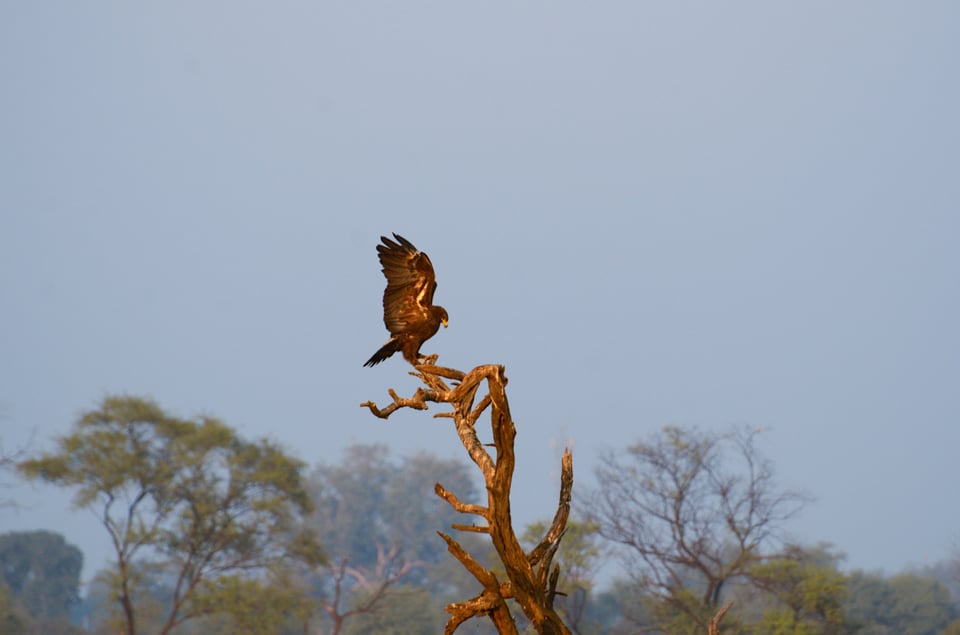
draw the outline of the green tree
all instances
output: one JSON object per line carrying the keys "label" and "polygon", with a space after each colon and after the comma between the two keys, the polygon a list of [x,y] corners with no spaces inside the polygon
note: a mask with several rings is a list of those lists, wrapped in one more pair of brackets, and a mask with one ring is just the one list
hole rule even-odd
{"label": "green tree", "polygon": [[960,635],[960,619],[959,619],[952,622],[942,631],[941,635]]}
{"label": "green tree", "polygon": [[[190,420],[170,416],[151,400],[113,395],[76,421],[71,433],[58,439],[58,450],[19,463],[18,468],[26,478],[39,479],[75,490],[75,506],[96,511],[112,543],[116,558],[108,583],[111,595],[119,601],[125,633],[137,634],[137,592],[151,577],[172,581],[158,633],[165,634],[186,621],[211,613],[244,614],[257,598],[273,592],[270,578],[283,575],[289,563],[321,564],[324,556],[313,532],[302,528],[301,521],[312,507],[302,479],[303,464],[266,439],[249,443],[218,419],[206,417]],[[285,609],[285,602],[275,602],[264,610]],[[290,595],[300,594],[295,586],[289,586]]]}
{"label": "green tree", "polygon": [[895,599],[893,608],[896,618],[892,626],[903,635],[933,635],[938,633],[950,623],[955,617],[954,607],[948,591],[941,583],[934,579],[921,577],[913,574],[901,574],[891,577],[888,581]]}
{"label": "green tree", "polygon": [[859,571],[852,573],[848,584],[850,596],[847,605],[847,614],[854,624],[857,635],[937,635],[956,618],[956,611],[946,588],[936,580],[911,574],[902,574],[887,578],[874,574]]}
{"label": "green tree", "polygon": [[[378,610],[360,613],[345,626],[343,635],[363,635],[375,633],[379,635],[434,635],[441,630],[444,619],[442,613],[438,613],[436,602],[425,588],[399,585],[381,600]],[[367,598],[362,593],[355,598],[358,605],[366,604]]]}
{"label": "green tree", "polygon": [[782,557],[772,558],[755,565],[750,572],[751,585],[765,592],[764,603],[766,607],[761,620],[750,631],[760,634],[787,635],[830,635],[846,632],[847,627],[843,609],[847,596],[846,577],[836,567],[839,557],[832,553],[827,545],[819,545],[809,550],[794,546],[786,549]]}
{"label": "green tree", "polygon": [[75,546],[67,544],[62,535],[48,531],[9,532],[0,536],[0,574],[12,594],[20,600],[33,618],[68,618],[72,607],[79,602],[79,589],[83,558],[82,552]]}
{"label": "green tree", "polygon": [[29,635],[32,631],[31,619],[25,608],[21,605],[2,581],[0,581],[0,633],[7,635]]}
{"label": "green tree", "polygon": [[956,602],[960,603],[960,547],[956,547],[951,557],[933,563],[911,571],[910,572],[922,577],[936,579],[947,588],[951,596]]}

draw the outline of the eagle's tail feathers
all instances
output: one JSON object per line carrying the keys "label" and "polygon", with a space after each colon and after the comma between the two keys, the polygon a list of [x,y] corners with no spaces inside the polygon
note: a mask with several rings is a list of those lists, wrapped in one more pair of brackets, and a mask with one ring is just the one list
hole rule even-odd
{"label": "eagle's tail feathers", "polygon": [[364,364],[364,367],[371,367],[387,359],[400,349],[400,344],[397,339],[391,338]]}

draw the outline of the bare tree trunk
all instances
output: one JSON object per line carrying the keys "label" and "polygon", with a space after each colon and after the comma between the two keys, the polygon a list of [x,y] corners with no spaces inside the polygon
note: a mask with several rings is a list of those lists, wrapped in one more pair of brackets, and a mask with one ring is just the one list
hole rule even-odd
{"label": "bare tree trunk", "polygon": [[[496,574],[481,565],[455,540],[443,532],[438,532],[447,544],[448,549],[483,586],[483,591],[468,601],[452,603],[445,608],[451,616],[444,632],[450,635],[464,622],[473,617],[488,616],[500,633],[515,634],[517,630],[506,600],[515,599],[538,633],[546,635],[568,635],[569,631],[553,607],[560,570],[553,560],[566,527],[573,483],[572,456],[568,449],[562,456],[559,504],[553,522],[540,543],[528,552],[524,552],[512,526],[510,495],[515,462],[514,447],[516,429],[510,413],[505,388],[507,382],[502,365],[487,365],[476,367],[468,373],[433,365],[434,358],[428,358],[428,362],[417,366],[415,375],[425,384],[410,398],[399,397],[391,388],[392,403],[381,409],[372,401],[361,404],[378,417],[385,418],[402,406],[425,411],[429,402],[451,404],[453,412],[438,414],[434,417],[452,418],[463,446],[483,475],[488,495],[487,505],[466,504],[438,483],[434,491],[460,513],[478,516],[483,523],[454,525],[455,530],[489,534],[498,556],[506,571],[507,580],[499,580]],[[496,458],[491,456],[478,438],[475,426],[481,415],[489,409]],[[486,381],[487,394],[476,401],[476,395]],[[450,389],[445,379],[460,382]]]}

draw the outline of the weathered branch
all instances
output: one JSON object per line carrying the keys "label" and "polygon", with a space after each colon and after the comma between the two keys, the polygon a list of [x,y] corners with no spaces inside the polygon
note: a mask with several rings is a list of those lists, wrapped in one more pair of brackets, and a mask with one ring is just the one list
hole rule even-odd
{"label": "weathered branch", "polygon": [[733,604],[733,601],[729,601],[714,615],[709,624],[708,635],[719,635],[719,624],[724,615],[729,611]]}
{"label": "weathered branch", "polygon": [[489,512],[488,508],[479,505],[462,503],[456,495],[443,487],[440,483],[435,483],[435,493],[440,497],[447,501],[457,512],[479,515],[487,519],[489,518]]}
{"label": "weathered branch", "polygon": [[460,501],[458,497],[453,493],[447,490],[441,484],[435,483],[435,493],[449,503],[453,509],[460,513],[479,515],[488,522],[484,525],[478,525],[454,524],[450,526],[457,530],[478,533],[490,534],[489,517],[490,519],[489,509],[483,506],[472,504],[466,504]]}
{"label": "weathered branch", "polygon": [[[512,527],[510,496],[515,463],[514,444],[516,429],[510,413],[505,387],[507,382],[502,365],[478,366],[467,373],[433,365],[434,358],[416,366],[415,375],[426,385],[409,398],[402,398],[390,389],[392,403],[380,410],[373,401],[361,404],[378,417],[387,418],[399,408],[428,409],[428,402],[450,404],[454,412],[435,415],[452,418],[462,444],[483,475],[488,495],[487,506],[467,504],[437,483],[435,492],[460,513],[477,515],[486,520],[486,525],[452,525],[457,530],[489,534],[509,581],[500,581],[494,573],[484,567],[455,540],[442,532],[438,532],[447,544],[449,552],[483,585],[483,592],[468,601],[453,603],[445,608],[451,616],[444,633],[453,633],[459,625],[471,618],[486,616],[492,620],[500,633],[517,633],[516,628],[505,599],[514,598],[538,633],[567,635],[569,631],[553,607],[560,572],[553,560],[564,534],[569,513],[573,479],[572,456],[568,450],[564,452],[561,468],[560,498],[553,522],[542,540],[529,553],[525,553]],[[475,426],[481,415],[489,409],[495,459],[479,439]],[[485,382],[487,391],[477,403],[476,396]],[[460,382],[451,390],[443,379]]]}

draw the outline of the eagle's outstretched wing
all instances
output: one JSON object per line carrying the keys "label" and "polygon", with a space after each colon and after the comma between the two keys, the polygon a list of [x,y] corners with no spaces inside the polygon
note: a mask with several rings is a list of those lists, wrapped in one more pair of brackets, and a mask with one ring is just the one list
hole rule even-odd
{"label": "eagle's outstretched wing", "polygon": [[429,257],[404,238],[394,233],[395,242],[387,237],[381,237],[383,244],[377,246],[379,257],[387,283],[383,298],[384,320],[385,326],[392,335],[399,335],[430,321],[430,310],[437,285],[434,270]]}

